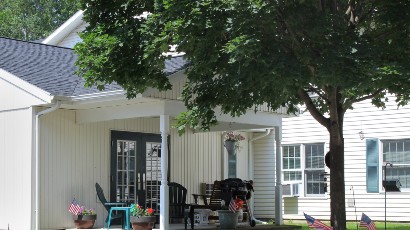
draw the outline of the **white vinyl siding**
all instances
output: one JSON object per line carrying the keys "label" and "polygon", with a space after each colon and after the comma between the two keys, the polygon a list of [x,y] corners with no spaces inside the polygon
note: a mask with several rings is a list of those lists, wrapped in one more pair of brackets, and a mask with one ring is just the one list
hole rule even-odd
{"label": "white vinyl siding", "polygon": [[32,213],[34,213],[34,204],[33,200],[34,194],[34,186],[31,182],[34,175],[32,159],[34,160],[32,141],[34,139],[33,134],[32,108],[18,110],[8,111],[0,111],[0,229],[32,229],[33,225]]}
{"label": "white vinyl siding", "polygon": [[[36,97],[32,94],[26,91],[21,89],[19,86],[12,84],[4,79],[0,75],[0,90],[2,97],[1,95],[0,102],[0,111],[11,110],[16,109],[27,108],[34,104],[42,104],[45,102],[44,101]],[[9,95],[13,95],[14,96],[9,96]]]}
{"label": "white vinyl siding", "polygon": [[270,219],[274,218],[275,214],[275,183],[276,179],[275,172],[276,167],[275,154],[274,150],[275,148],[274,135],[270,133],[270,135],[258,140],[253,143],[253,160],[254,164],[253,168],[254,180],[254,208],[253,213],[256,218],[266,218]]}
{"label": "white vinyl siding", "polygon": [[[410,106],[399,107],[394,103],[395,97],[390,97],[385,109],[380,109],[375,107],[368,101],[357,103],[353,105],[354,109],[347,111],[344,121],[345,163],[345,179],[346,211],[347,219],[351,221],[360,220],[361,212],[365,212],[372,220],[384,221],[384,192],[368,193],[366,185],[366,140],[375,138],[381,141],[387,140],[410,139]],[[298,117],[292,118],[284,118],[283,123],[282,144],[324,142],[327,148],[329,145],[329,140],[328,131],[315,120],[313,118],[307,110]],[[323,198],[292,198],[284,198],[283,206],[285,219],[297,219],[304,220],[303,212],[309,210],[308,214],[322,220],[328,220],[330,216],[330,196],[327,195]],[[405,207],[410,207],[410,193],[406,192],[394,193],[392,192],[387,194],[387,221],[409,221],[410,217],[410,210]],[[359,131],[363,131],[365,139],[361,140],[359,135]],[[382,181],[379,175],[379,187],[382,191]],[[380,161],[382,161],[382,150],[380,150]],[[378,170],[380,176],[382,172],[380,167]],[[326,147],[325,152],[329,151]],[[328,192],[331,192],[328,186]],[[326,166],[326,171],[329,172]]]}

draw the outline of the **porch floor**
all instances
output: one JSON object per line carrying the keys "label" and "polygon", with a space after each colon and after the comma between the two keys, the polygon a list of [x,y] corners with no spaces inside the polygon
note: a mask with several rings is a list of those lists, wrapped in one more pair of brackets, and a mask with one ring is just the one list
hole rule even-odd
{"label": "porch floor", "polygon": [[[237,229],[245,230],[249,229],[249,230],[270,229],[291,230],[297,230],[302,228],[300,226],[284,225],[279,226],[268,224],[258,224],[254,227],[252,227],[248,224],[244,223],[241,223],[237,225]],[[196,224],[195,229],[201,230],[205,229],[210,230],[217,230],[221,229],[218,224],[210,224],[208,225],[197,225]],[[184,230],[184,224],[170,224],[170,230]],[[112,230],[122,230],[121,226],[113,226],[109,229]],[[93,228],[96,229],[107,229],[105,228]],[[74,228],[72,229],[66,229],[69,230],[77,230]],[[154,230],[158,229],[158,225],[156,229],[154,229]],[[189,226],[187,230],[190,230]]]}

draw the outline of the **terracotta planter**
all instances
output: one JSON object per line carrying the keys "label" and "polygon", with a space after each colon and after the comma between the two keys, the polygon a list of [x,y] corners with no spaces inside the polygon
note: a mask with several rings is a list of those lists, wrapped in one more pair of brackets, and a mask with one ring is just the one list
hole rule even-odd
{"label": "terracotta planter", "polygon": [[229,210],[218,210],[218,215],[221,229],[236,229],[236,228],[238,221],[239,211],[233,212]]}
{"label": "terracotta planter", "polygon": [[135,230],[152,230],[156,220],[156,217],[154,216],[140,216],[142,217],[131,216],[130,219],[131,225],[132,223],[132,229]]}
{"label": "terracotta planter", "polygon": [[236,141],[225,141],[224,144],[225,148],[226,148],[229,155],[234,155],[236,154],[236,150],[235,147]]}
{"label": "terracotta planter", "polygon": [[73,215],[73,219],[76,227],[78,229],[89,229],[93,228],[95,221],[97,217],[97,215]]}

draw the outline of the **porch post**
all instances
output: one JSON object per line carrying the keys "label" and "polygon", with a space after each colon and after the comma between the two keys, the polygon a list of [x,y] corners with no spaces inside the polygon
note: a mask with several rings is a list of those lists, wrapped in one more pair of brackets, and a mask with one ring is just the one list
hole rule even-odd
{"label": "porch post", "polygon": [[276,156],[276,175],[275,196],[275,225],[281,225],[283,224],[282,211],[282,186],[281,182],[282,162],[281,140],[282,138],[282,128],[282,126],[275,127],[275,134]]}
{"label": "porch post", "polygon": [[169,189],[167,183],[168,161],[168,135],[170,130],[169,119],[169,115],[160,115],[160,127],[162,143],[161,146],[161,175],[160,198],[160,230],[169,230]]}

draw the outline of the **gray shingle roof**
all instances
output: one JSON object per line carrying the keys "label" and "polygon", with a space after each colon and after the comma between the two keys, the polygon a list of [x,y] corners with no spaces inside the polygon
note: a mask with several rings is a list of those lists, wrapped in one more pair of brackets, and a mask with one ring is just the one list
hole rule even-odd
{"label": "gray shingle roof", "polygon": [[[56,96],[76,96],[80,95],[100,92],[96,87],[84,88],[84,79],[75,75],[76,67],[74,63],[77,57],[72,49],[18,40],[0,37],[0,68],[1,68],[26,81]],[[186,66],[187,62],[182,56],[178,56],[166,61],[164,72],[169,75],[182,69]],[[123,89],[116,84],[107,85],[105,91]]]}

